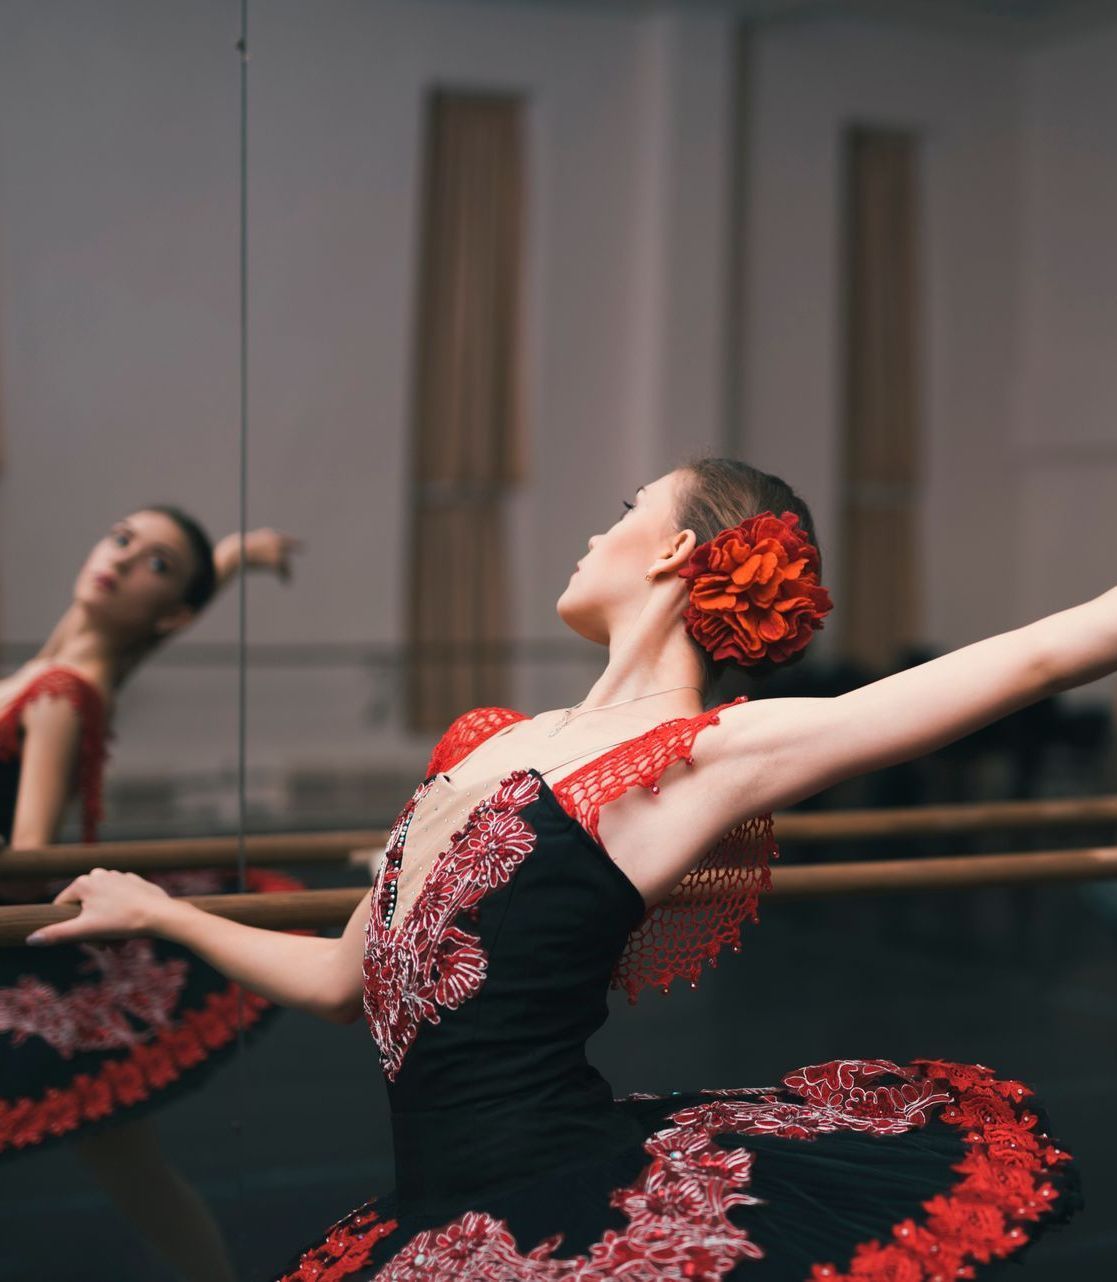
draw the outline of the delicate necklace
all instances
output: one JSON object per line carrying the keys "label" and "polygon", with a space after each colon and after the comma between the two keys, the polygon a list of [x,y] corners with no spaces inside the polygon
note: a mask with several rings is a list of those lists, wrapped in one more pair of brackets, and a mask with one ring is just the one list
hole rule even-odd
{"label": "delicate necklace", "polygon": [[612,703],[588,709],[580,713],[575,710],[581,707],[584,700],[566,709],[555,726],[546,732],[546,738],[554,737],[569,724],[572,720],[595,711],[606,710],[651,697],[681,690],[694,690],[701,694],[700,688],[688,685],[684,685],[633,697]]}

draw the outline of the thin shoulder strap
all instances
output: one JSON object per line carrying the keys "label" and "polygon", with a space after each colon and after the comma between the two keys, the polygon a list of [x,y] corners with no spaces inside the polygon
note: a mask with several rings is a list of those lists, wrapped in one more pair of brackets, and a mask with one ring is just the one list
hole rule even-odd
{"label": "thin shoulder strap", "polygon": [[526,715],[512,709],[497,707],[483,707],[466,712],[453,721],[433,749],[427,768],[427,776],[451,769],[460,762],[474,749],[497,732],[514,723],[527,719]]}
{"label": "thin shoulder strap", "polygon": [[[759,894],[770,886],[769,862],[778,856],[770,814],[763,814],[731,829],[692,867],[670,894],[651,907],[631,934],[613,972],[612,987],[623,989],[633,1003],[641,989],[652,984],[667,993],[672,980],[680,976],[696,986],[703,964],[716,964],[716,956],[726,945],[738,950],[741,923],[756,918]],[[558,802],[599,842],[599,821],[602,808],[636,785],[658,794],[662,775],[674,762],[692,761],[693,742],[707,726],[718,723],[725,704],[693,717],[664,723],[641,736],[616,746],[575,771],[552,788]]]}
{"label": "thin shoulder strap", "polygon": [[719,722],[721,712],[733,704],[748,701],[742,698],[705,711],[694,717],[677,718],[660,724],[634,738],[615,744],[552,786],[553,792],[562,805],[595,839],[599,841],[599,816],[603,807],[616,800],[632,787],[641,786],[659,792],[659,779],[669,766],[680,760],[690,761],[693,744],[703,729]]}

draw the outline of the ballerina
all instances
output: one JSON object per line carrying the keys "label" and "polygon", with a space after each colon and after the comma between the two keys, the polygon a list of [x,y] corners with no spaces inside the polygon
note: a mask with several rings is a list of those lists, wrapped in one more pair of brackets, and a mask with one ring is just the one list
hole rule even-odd
{"label": "ballerina", "polygon": [[608,981],[630,993],[696,978],[754,915],[776,847],[770,814],[844,779],[932,751],[1026,704],[1117,669],[1117,591],[833,698],[777,698],[703,708],[711,680],[729,664],[755,671],[798,660],[830,609],[808,507],[782,480],[732,460],[698,460],[644,485],[607,532],[594,536],[558,601],[558,614],[576,633],[609,648],[606,667],[580,704],[530,717],[508,709],[475,709],[454,722],[435,748],[426,776],[394,825],[372,889],[338,939],[295,937],[241,925],[191,908],[136,875],[95,868],[56,897],[81,912],[30,937],[42,943],[125,935],[175,940],[265,998],[342,1022],[365,1015],[378,1048],[393,1118],[396,1187],[348,1213],[286,1266],[283,1282],[442,1280],[779,1279],[818,1282],[933,1282],[981,1275],[1077,1207],[1077,1167],[1048,1132],[1028,1087],[981,1065],[932,1060],[845,1059],[790,1069],[777,1084],[618,1099],[585,1057],[585,1041],[605,1020]]}
{"label": "ballerina", "polygon": [[[218,1226],[206,1205],[161,1151],[150,1110],[194,1085],[236,1047],[238,993],[218,972],[174,946],[135,940],[119,946],[67,948],[49,957],[22,947],[0,951],[0,1161],[68,1138],[107,1196],[184,1278],[213,1282],[234,1277]],[[242,566],[240,534],[226,536],[214,548],[198,523],[178,508],[153,505],[117,521],[92,549],[77,576],[71,603],[36,655],[0,681],[0,849],[38,848],[53,843],[71,795],[80,800],[82,837],[94,842],[101,817],[101,783],[116,692],[144,661],[196,619]],[[287,579],[299,541],[268,527],[245,535],[243,564]],[[152,881],[175,893],[204,893],[236,888],[234,878],[211,870],[159,874]],[[1,899],[48,902],[62,883],[0,881]],[[251,870],[252,889],[295,888],[299,883],[263,870]],[[250,996],[244,1020],[258,1026],[267,1004]]]}

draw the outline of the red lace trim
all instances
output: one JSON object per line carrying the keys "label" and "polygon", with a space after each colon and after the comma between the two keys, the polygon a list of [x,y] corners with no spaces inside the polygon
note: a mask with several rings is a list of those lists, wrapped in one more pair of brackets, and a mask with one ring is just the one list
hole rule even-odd
{"label": "red lace trim", "polygon": [[235,1038],[239,1026],[251,1026],[271,1003],[243,989],[243,1020],[238,1024],[238,986],[231,985],[221,992],[207,995],[204,1009],[184,1011],[176,1024],[159,1030],[149,1041],[134,1045],[126,1056],[105,1062],[94,1074],[80,1073],[64,1088],[51,1088],[38,1099],[26,1097],[10,1103],[0,1101],[0,1152],[32,1146],[51,1136],[60,1136],[108,1116],[119,1109],[138,1104],[180,1078],[183,1073]]}
{"label": "red lace trim", "polygon": [[82,807],[82,840],[87,843],[96,842],[98,825],[103,817],[102,786],[104,764],[107,758],[107,731],[104,702],[97,688],[70,669],[61,666],[48,669],[33,679],[0,714],[0,760],[12,759],[21,753],[21,719],[26,706],[39,697],[66,698],[78,713],[81,723],[77,778]]}
{"label": "red lace trim", "polygon": [[975,1277],[974,1266],[1013,1254],[1030,1240],[1026,1226],[1049,1214],[1061,1195],[1048,1176],[1071,1156],[1054,1145],[1047,1135],[1036,1131],[1037,1119],[1022,1104],[1033,1093],[1020,1082],[996,1079],[989,1067],[936,1060],[913,1061],[932,1081],[945,1083],[956,1093],[953,1101],[938,1114],[941,1120],[963,1130],[967,1156],[953,1168],[963,1176],[949,1191],[922,1204],[928,1218],[921,1224],[909,1219],[893,1226],[891,1242],[869,1241],[856,1248],[848,1272],[842,1273],[832,1264],[815,1265],[810,1282],[944,1282]]}
{"label": "red lace trim", "polygon": [[[904,1068],[885,1060],[836,1061],[797,1070],[783,1078],[783,1086],[799,1099],[782,1097],[778,1087],[704,1092],[718,1098],[683,1108],[669,1117],[673,1125],[653,1134],[643,1145],[651,1160],[633,1185],[614,1191],[609,1202],[629,1219],[625,1229],[606,1231],[585,1256],[554,1258],[563,1238],[556,1234],[521,1254],[506,1223],[483,1212],[470,1211],[450,1223],[416,1234],[376,1274],[377,1282],[455,1282],[466,1277],[477,1282],[600,1282],[621,1276],[689,1278],[697,1282],[720,1282],[743,1258],[763,1259],[763,1250],[727,1217],[730,1209],[758,1202],[747,1190],[756,1158],[747,1148],[725,1148],[717,1140],[724,1134],[774,1133],[804,1141],[836,1130],[895,1135],[925,1126],[933,1108],[943,1120],[966,1128],[967,1157],[955,1167],[965,1177],[947,1193],[926,1201],[927,1222],[904,1221],[893,1229],[894,1243],[868,1242],[857,1248],[848,1275],[827,1264],[814,1266],[810,1282],[938,1282],[975,1276],[973,1265],[1013,1253],[1029,1239],[1024,1226],[1050,1212],[1059,1195],[1044,1173],[1070,1158],[1033,1130],[1037,1119],[1020,1106],[1029,1091],[1018,1082],[997,1081],[985,1067],[922,1060]],[[352,1267],[366,1263],[371,1242],[364,1240]],[[345,1275],[289,1274],[283,1282]],[[879,1083],[884,1074],[900,1079],[900,1085]]]}
{"label": "red lace trim", "polygon": [[[726,945],[738,952],[741,922],[756,921],[759,895],[770,886],[769,861],[779,856],[770,813],[743,822],[725,835],[682,879],[676,892],[653,906],[630,936],[612,976],[612,987],[624,989],[634,1004],[641,989],[652,984],[666,992],[675,977],[684,977],[695,988],[704,962],[715,966],[717,956]],[[693,765],[692,748],[702,729],[719,723],[725,704],[694,717],[667,722],[582,767],[555,786],[554,793],[563,807],[598,841],[600,810],[635,785],[659,794],[663,772],[680,760]]]}
{"label": "red lace trim", "polygon": [[395,1220],[380,1221],[372,1205],[368,1204],[352,1212],[332,1227],[323,1242],[303,1253],[295,1269],[277,1278],[274,1282],[338,1282],[347,1277],[364,1263],[377,1242],[399,1227]]}
{"label": "red lace trim", "polygon": [[[683,977],[696,987],[704,963],[715,967],[718,954],[727,946],[739,952],[741,923],[756,920],[760,894],[770,887],[769,863],[779,856],[770,813],[755,817],[731,829],[685,876],[674,893],[653,906],[630,936],[612,975],[611,987],[624,989],[633,1004],[642,988],[653,984],[666,994],[673,979]],[[718,722],[724,708],[748,701],[742,698],[692,717],[667,722],[585,764],[553,787],[561,806],[598,841],[600,810],[635,785],[659,793],[662,774],[677,761],[692,763],[693,744],[703,729]],[[428,766],[428,775],[450,769],[481,743],[506,726],[527,718],[512,709],[489,707],[466,712],[453,723],[436,746]]]}
{"label": "red lace trim", "polygon": [[[258,995],[231,983],[222,991],[208,994],[203,1008],[180,1013],[175,1023],[159,1028],[149,1040],[133,1044],[125,1056],[106,1061],[95,1073],[78,1073],[66,1087],[49,1089],[42,1097],[0,1102],[0,1152],[34,1146],[50,1136],[61,1136],[144,1100],[181,1078],[182,1074],[234,1039],[240,1027],[251,1027],[272,1004]],[[302,882],[271,870],[248,870],[248,888],[255,892],[302,889]],[[238,1022],[238,995],[242,1003]]]}
{"label": "red lace trim", "polygon": [[372,896],[373,904],[366,930],[364,960],[364,1009],[387,1079],[394,1080],[423,1022],[440,1023],[440,1008],[454,1010],[477,993],[484,982],[488,961],[479,937],[453,924],[460,914],[474,909],[489,891],[505,883],[534,848],[537,837],[520,813],[540,796],[539,777],[521,770],[505,778],[496,792],[473,809],[447,851],[436,858],[414,903],[401,921],[389,929],[387,920],[411,816],[427,785],[420,787],[395,824]]}
{"label": "red lace trim", "polygon": [[452,769],[471,751],[500,730],[513,723],[528,719],[525,715],[511,709],[496,707],[484,707],[467,712],[458,717],[445,732],[433,750],[427,769],[427,777],[439,772]]}

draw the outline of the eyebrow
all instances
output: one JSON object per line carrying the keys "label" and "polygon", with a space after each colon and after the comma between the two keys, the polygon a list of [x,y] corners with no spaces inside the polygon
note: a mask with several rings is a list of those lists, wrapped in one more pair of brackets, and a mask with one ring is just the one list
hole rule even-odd
{"label": "eyebrow", "polygon": [[[166,545],[159,543],[153,543],[152,546],[155,550],[163,554],[171,563],[177,567],[178,557],[176,553]],[[122,521],[115,524],[114,529],[122,529],[129,533],[138,537],[138,531],[126,522]]]}
{"label": "eyebrow", "polygon": [[643,492],[646,487],[642,485],[638,489],[636,493],[638,495]]}

